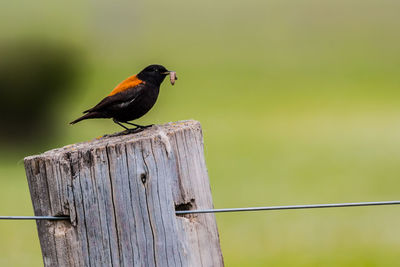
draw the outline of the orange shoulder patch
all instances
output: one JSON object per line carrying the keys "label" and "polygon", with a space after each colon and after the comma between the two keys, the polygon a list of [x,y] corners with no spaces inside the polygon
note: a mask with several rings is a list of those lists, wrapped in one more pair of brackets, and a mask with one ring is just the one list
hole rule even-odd
{"label": "orange shoulder patch", "polygon": [[108,96],[111,96],[124,91],[128,89],[136,86],[145,82],[139,79],[138,79],[136,75],[134,75],[126,79],[116,86]]}

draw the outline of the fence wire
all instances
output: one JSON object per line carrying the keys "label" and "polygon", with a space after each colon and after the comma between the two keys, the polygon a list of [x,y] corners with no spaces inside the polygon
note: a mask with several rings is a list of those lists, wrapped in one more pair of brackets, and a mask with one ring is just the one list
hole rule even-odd
{"label": "fence wire", "polygon": [[70,218],[71,217],[61,216],[60,217],[54,216],[0,216],[0,220],[69,220]]}
{"label": "fence wire", "polygon": [[[400,205],[400,201],[382,201],[378,202],[367,202],[345,203],[321,204],[298,205],[280,206],[252,207],[238,208],[211,209],[193,210],[177,210],[176,213],[178,215],[193,214],[210,213],[218,213],[237,212],[260,211],[283,210],[307,209],[326,208],[350,207],[369,206],[397,205]],[[53,216],[0,216],[0,220],[68,220],[71,218],[64,216],[59,216],[61,217]]]}
{"label": "fence wire", "polygon": [[276,206],[258,207],[236,208],[215,209],[193,210],[176,211],[176,214],[183,214],[206,213],[213,213],[234,212],[257,211],[280,210],[304,209],[326,208],[345,207],[368,206],[391,205],[399,205],[400,201],[383,201],[379,202],[368,202],[346,203],[322,204],[297,205],[285,206]]}

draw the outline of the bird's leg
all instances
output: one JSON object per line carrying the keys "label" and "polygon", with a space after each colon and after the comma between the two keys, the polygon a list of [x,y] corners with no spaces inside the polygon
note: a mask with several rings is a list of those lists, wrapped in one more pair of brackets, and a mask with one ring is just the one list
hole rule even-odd
{"label": "bird's leg", "polygon": [[144,126],[128,122],[123,122],[130,125],[135,126],[138,128],[142,128],[143,129],[153,126],[153,124],[147,125]]}
{"label": "bird's leg", "polygon": [[[152,126],[152,125],[143,126],[131,123],[125,122],[121,122],[115,119],[113,119],[114,123],[115,123],[124,128],[125,129],[127,133],[137,133],[142,131],[146,128]],[[131,125],[136,126],[136,128],[130,129],[123,125],[122,123],[126,123]]]}
{"label": "bird's leg", "polygon": [[113,119],[113,122],[124,128],[125,130],[130,131],[130,129],[125,126],[121,123],[115,119]]}

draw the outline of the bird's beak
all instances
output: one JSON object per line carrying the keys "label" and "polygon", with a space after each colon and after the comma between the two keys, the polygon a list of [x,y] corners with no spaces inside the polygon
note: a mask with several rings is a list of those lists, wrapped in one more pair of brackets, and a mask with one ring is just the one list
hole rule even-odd
{"label": "bird's beak", "polygon": [[174,72],[172,71],[165,71],[167,72],[163,72],[160,74],[167,75],[171,72]]}

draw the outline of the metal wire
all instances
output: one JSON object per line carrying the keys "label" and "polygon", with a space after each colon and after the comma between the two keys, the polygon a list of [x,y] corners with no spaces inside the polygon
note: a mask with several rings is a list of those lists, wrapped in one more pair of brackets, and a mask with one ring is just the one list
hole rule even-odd
{"label": "metal wire", "polygon": [[68,220],[71,218],[67,217],[63,216],[64,217],[46,216],[0,216],[0,220]]}
{"label": "metal wire", "polygon": [[277,210],[305,209],[323,208],[346,207],[367,206],[390,205],[399,205],[400,201],[383,201],[381,202],[369,202],[347,203],[323,204],[300,205],[284,206],[279,206],[259,207],[237,208],[214,209],[194,210],[188,210],[176,211],[176,214],[183,214],[206,213],[214,213],[235,212],[254,211]]}
{"label": "metal wire", "polygon": [[[174,212],[178,215],[188,214],[205,213],[215,213],[236,212],[257,211],[280,210],[305,209],[325,208],[346,207],[369,206],[395,205],[400,205],[400,201],[383,201],[379,202],[368,202],[346,203],[320,204],[301,205],[281,206],[256,207],[238,208],[213,209],[193,210],[184,210]],[[61,217],[49,216],[0,216],[0,220],[68,220],[71,218],[65,216]]]}

